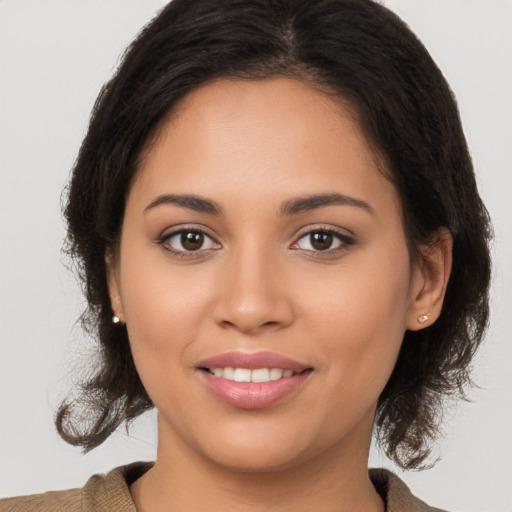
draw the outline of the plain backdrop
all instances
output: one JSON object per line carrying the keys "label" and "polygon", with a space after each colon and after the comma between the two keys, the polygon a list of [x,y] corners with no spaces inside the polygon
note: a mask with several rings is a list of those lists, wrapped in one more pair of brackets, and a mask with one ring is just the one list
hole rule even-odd
{"label": "plain backdrop", "polygon": [[[59,439],[53,427],[53,414],[59,402],[72,385],[77,361],[87,356],[87,343],[75,323],[85,303],[60,251],[65,232],[61,218],[60,195],[86,129],[89,113],[102,83],[109,77],[126,45],[165,2],[159,0],[0,0],[0,419],[0,497],[82,486],[89,476],[135,460],[154,459],[156,446],[155,413],[148,413],[137,422],[129,435],[123,430],[86,456]],[[511,377],[512,245],[512,2],[508,0],[389,0],[384,3],[404,18],[421,38],[445,74],[457,96],[482,195],[493,217],[496,232],[491,327],[475,363],[475,378],[481,387],[470,394],[473,401],[448,410],[444,436],[438,444],[439,463],[430,471],[403,474],[375,450],[371,457],[371,465],[384,465],[398,472],[415,493],[431,504],[454,511],[497,512],[512,510],[512,381]]]}

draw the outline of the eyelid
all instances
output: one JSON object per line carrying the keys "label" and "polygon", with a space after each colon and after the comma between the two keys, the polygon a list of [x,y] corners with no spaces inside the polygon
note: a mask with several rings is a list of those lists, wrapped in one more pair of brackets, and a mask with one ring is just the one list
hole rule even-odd
{"label": "eyelid", "polygon": [[[168,229],[154,241],[172,254],[184,257],[197,257],[204,254],[205,252],[220,249],[221,245],[214,236],[209,233],[203,226],[193,225],[180,225],[167,228]],[[178,250],[166,245],[169,240],[176,236],[188,232],[200,233],[211,240],[217,247],[203,249],[203,248],[194,251]]]}
{"label": "eyelid", "polygon": [[[350,246],[354,245],[356,242],[353,236],[348,234],[340,228],[335,228],[331,226],[321,225],[313,227],[309,226],[303,231],[301,230],[300,234],[296,236],[294,241],[290,248],[301,251],[313,253],[320,255],[327,255],[344,251]],[[314,233],[327,233],[334,236],[341,241],[341,246],[332,249],[320,250],[316,250],[302,249],[297,246],[298,242],[302,239]]]}
{"label": "eyelid", "polygon": [[[206,252],[222,248],[221,243],[217,241],[217,237],[213,236],[204,226],[195,224],[196,225],[180,225],[168,227],[166,231],[155,240],[155,243],[162,246],[170,253],[184,257],[197,257]],[[295,235],[295,241],[291,244],[290,249],[312,253],[319,256],[325,255],[326,256],[345,251],[349,247],[355,244],[356,242],[352,234],[346,234],[351,231],[345,230],[328,225],[317,225],[301,228],[300,233]],[[167,241],[184,232],[193,232],[200,233],[211,240],[217,246],[212,248],[200,249],[194,251],[178,250],[165,245]],[[296,246],[300,240],[314,233],[320,233],[330,233],[341,242],[340,246],[331,249],[321,250],[302,249]]]}
{"label": "eyelid", "polygon": [[161,231],[162,234],[157,236],[156,241],[159,241],[163,239],[168,238],[171,236],[184,231],[199,232],[203,233],[213,239],[217,239],[215,235],[211,233],[211,229],[206,226],[202,224],[190,223],[191,224],[186,223],[184,224],[180,224],[170,225]]}

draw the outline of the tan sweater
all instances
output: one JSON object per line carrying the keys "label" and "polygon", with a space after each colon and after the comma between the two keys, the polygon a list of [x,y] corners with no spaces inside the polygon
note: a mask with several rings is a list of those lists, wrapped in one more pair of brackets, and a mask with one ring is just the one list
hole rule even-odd
{"label": "tan sweater", "polygon": [[[75,489],[49,492],[42,494],[17,497],[0,500],[0,512],[137,512],[129,491],[129,485],[141,476],[152,466],[152,462],[138,462],[114,469],[105,475],[93,475],[82,489]],[[370,469],[370,477],[375,487],[386,503],[386,512],[444,512],[440,510],[432,508],[413,496],[407,486],[395,474],[383,469]]]}

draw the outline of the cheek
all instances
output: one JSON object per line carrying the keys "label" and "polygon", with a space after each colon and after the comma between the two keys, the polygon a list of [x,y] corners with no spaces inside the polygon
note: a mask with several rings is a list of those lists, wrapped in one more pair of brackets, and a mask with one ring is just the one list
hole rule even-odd
{"label": "cheek", "polygon": [[121,291],[131,347],[140,373],[144,373],[143,365],[157,365],[163,361],[172,365],[182,362],[188,348],[197,336],[201,321],[207,315],[209,295],[208,280],[197,275],[203,271],[194,266],[189,267],[172,265],[159,248],[140,248],[135,244],[131,245],[128,240],[124,249],[130,256],[121,262]]}
{"label": "cheek", "polygon": [[333,270],[331,275],[322,280],[324,286],[319,286],[317,281],[311,280],[303,294],[309,298],[302,307],[310,324],[309,330],[317,333],[318,342],[328,360],[326,364],[330,370],[337,366],[336,371],[328,372],[331,386],[345,389],[343,396],[361,397],[367,391],[369,400],[376,399],[384,387],[393,369],[405,331],[406,317],[409,305],[409,261],[407,251],[397,251],[385,258],[381,252],[372,257],[371,252],[351,263]]}
{"label": "cheek", "polygon": [[[196,370],[192,365],[195,344],[202,328],[201,323],[208,310],[206,287],[193,286],[184,271],[171,273],[168,266],[155,264],[144,267],[126,268],[126,276],[130,276],[123,289],[129,341],[135,365],[146,390],[159,411],[174,411],[178,417],[188,417],[198,411],[188,409],[190,389],[184,386],[184,378],[192,378]],[[181,395],[176,396],[175,390],[180,390]]]}

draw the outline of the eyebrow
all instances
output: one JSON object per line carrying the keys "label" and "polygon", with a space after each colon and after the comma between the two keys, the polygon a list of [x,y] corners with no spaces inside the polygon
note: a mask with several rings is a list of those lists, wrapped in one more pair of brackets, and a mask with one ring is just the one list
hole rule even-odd
{"label": "eyebrow", "polygon": [[364,201],[342,194],[335,193],[333,194],[321,194],[305,196],[285,202],[281,208],[281,213],[284,215],[294,215],[319,208],[333,205],[352,206],[364,209],[374,216],[375,212],[371,205]]}
{"label": "eyebrow", "polygon": [[222,215],[222,207],[214,201],[193,195],[164,194],[159,196],[146,207],[144,211],[146,212],[158,206],[166,204],[172,204],[203,213],[207,213],[215,215]]}
{"label": "eyebrow", "polygon": [[[300,197],[289,201],[284,202],[281,208],[281,214],[288,216],[302,213],[323,207],[333,205],[352,206],[364,209],[373,215],[375,214],[374,209],[365,201],[342,194],[336,193],[332,194],[319,194]],[[211,214],[219,216],[223,214],[223,210],[221,206],[214,201],[199,196],[187,194],[186,195],[168,194],[164,194],[159,196],[154,200],[145,208],[145,212],[155,208],[161,205],[172,204],[199,212]]]}

